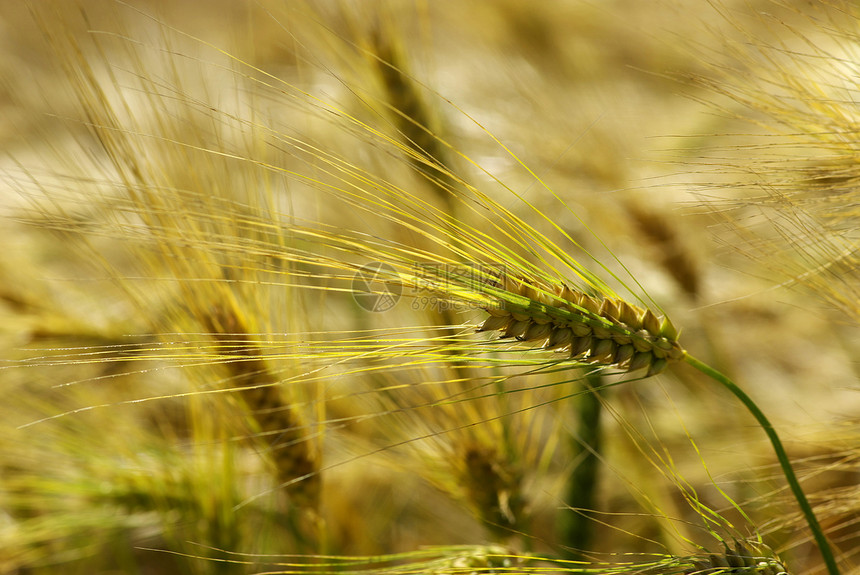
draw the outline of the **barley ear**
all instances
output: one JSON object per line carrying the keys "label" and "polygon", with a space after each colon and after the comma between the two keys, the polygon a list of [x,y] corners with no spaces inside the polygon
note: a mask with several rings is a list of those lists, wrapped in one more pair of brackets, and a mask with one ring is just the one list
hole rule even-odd
{"label": "barley ear", "polygon": [[434,191],[441,197],[449,214],[454,214],[454,203],[448,190],[455,184],[454,178],[448,170],[451,166],[450,155],[440,139],[434,133],[433,115],[418,88],[419,84],[409,75],[407,59],[401,46],[390,30],[379,24],[372,30],[370,40],[370,52],[374,59],[374,67],[393,115],[393,119],[406,148],[405,151],[411,163],[417,170],[425,175],[433,185]]}
{"label": "barley ear", "polygon": [[660,318],[649,309],[644,309],[617,298],[592,296],[565,285],[551,286],[542,281],[520,278],[507,279],[503,284],[505,289],[488,286],[484,290],[496,299],[496,305],[485,308],[490,314],[478,331],[500,331],[503,338],[515,338],[521,341],[538,343],[545,349],[567,349],[571,358],[580,362],[635,371],[647,368],[647,377],[661,373],[669,364],[683,359],[686,353],[677,341],[679,333],[668,318]]}
{"label": "barley ear", "polygon": [[734,549],[726,545],[723,554],[709,554],[705,557],[695,557],[690,560],[691,566],[684,571],[688,575],[717,575],[721,574],[752,575],[787,575],[786,568],[779,558],[770,555],[758,554],[739,541],[736,540]]}
{"label": "barley ear", "polygon": [[657,260],[667,275],[669,275],[687,296],[693,300],[699,296],[702,283],[701,273],[696,263],[695,255],[690,251],[689,243],[682,240],[681,233],[677,228],[676,224],[660,211],[632,201],[625,204],[626,210],[630,218],[646,241],[653,245]]}
{"label": "barley ear", "polygon": [[220,306],[213,306],[211,313],[201,319],[218,343],[218,352],[228,358],[222,365],[230,372],[232,385],[239,390],[239,394],[257,432],[259,441],[264,443],[265,451],[269,454],[276,480],[284,487],[296,508],[314,513],[319,508],[321,485],[319,471],[318,456],[307,436],[307,426],[297,411],[283,400],[277,378],[265,360],[259,346],[249,334],[240,315],[234,309]]}
{"label": "barley ear", "polygon": [[466,447],[461,456],[464,464],[461,480],[469,499],[477,514],[490,533],[500,539],[508,538],[512,535],[523,531],[524,527],[522,523],[524,515],[525,499],[521,485],[522,481],[522,473],[511,462],[504,459],[495,448],[475,444]]}

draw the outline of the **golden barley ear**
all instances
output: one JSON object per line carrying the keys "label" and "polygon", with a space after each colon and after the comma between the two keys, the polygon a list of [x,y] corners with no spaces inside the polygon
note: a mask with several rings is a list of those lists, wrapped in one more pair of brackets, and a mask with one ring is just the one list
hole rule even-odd
{"label": "golden barley ear", "polygon": [[721,574],[732,575],[787,575],[787,569],[777,557],[771,555],[757,554],[742,542],[736,540],[734,549],[726,545],[723,554],[710,554],[705,557],[692,558],[692,566],[684,572],[688,575],[717,575]]}
{"label": "golden barley ear", "polygon": [[211,308],[210,314],[203,317],[202,321],[214,339],[218,342],[217,352],[228,359],[221,363],[229,371],[231,384],[237,389],[254,427],[258,441],[263,444],[272,464],[276,480],[283,486],[297,509],[315,512],[319,509],[321,486],[319,455],[308,437],[307,426],[299,412],[284,401],[278,379],[266,361],[259,346],[250,335],[240,315],[231,307],[216,305]]}
{"label": "golden barley ear", "polygon": [[630,218],[646,240],[653,245],[658,255],[657,260],[663,269],[693,301],[699,296],[702,283],[701,273],[695,256],[679,236],[680,232],[675,224],[661,211],[647,208],[640,203],[630,201],[624,205]]}
{"label": "golden barley ear", "polygon": [[617,298],[590,295],[565,285],[552,286],[540,280],[505,277],[503,290],[487,289],[498,298],[498,306],[485,308],[489,315],[478,331],[500,331],[503,337],[513,337],[520,341],[539,343],[545,349],[568,350],[571,358],[600,366],[624,368],[631,372],[646,368],[649,377],[663,371],[670,363],[682,360],[687,354],[678,342],[678,331],[667,317],[660,318],[649,309],[644,309]]}
{"label": "golden barley ear", "polygon": [[483,574],[514,572],[526,572],[527,557],[514,553],[502,547],[490,546],[460,550],[457,554],[438,562],[439,566],[437,569],[428,569],[427,573],[450,574],[454,573]]}
{"label": "golden barley ear", "polygon": [[504,539],[523,531],[524,506],[526,502],[522,487],[523,474],[513,463],[503,458],[495,448],[477,444],[467,446],[460,455],[463,465],[460,480],[475,511],[488,530],[499,539]]}
{"label": "golden barley ear", "polygon": [[425,99],[419,91],[417,82],[408,74],[408,63],[402,48],[390,29],[379,24],[370,31],[370,50],[374,60],[374,67],[383,89],[386,100],[391,109],[396,128],[404,141],[410,163],[433,182],[435,190],[445,203],[449,213],[453,214],[454,204],[447,191],[453,183],[452,173],[447,170],[451,167],[450,155],[440,139],[435,133],[433,115]]}

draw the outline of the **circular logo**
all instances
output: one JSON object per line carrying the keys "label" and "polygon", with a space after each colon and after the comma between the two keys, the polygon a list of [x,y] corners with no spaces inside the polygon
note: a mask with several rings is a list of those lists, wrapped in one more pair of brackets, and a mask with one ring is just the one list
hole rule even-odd
{"label": "circular logo", "polygon": [[389,265],[381,262],[373,262],[360,268],[353,278],[352,287],[354,300],[362,308],[371,312],[384,312],[393,308],[400,299],[402,292],[402,286],[398,284],[392,284],[386,278],[396,277],[396,270]]}

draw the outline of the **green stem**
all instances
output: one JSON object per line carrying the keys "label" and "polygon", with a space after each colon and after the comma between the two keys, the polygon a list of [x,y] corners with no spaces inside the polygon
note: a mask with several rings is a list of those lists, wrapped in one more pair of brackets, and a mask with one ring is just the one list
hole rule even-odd
{"label": "green stem", "polygon": [[595,509],[595,503],[603,439],[603,434],[600,424],[602,408],[601,397],[602,378],[599,372],[592,371],[584,376],[583,391],[587,392],[579,398],[576,408],[577,429],[573,449],[572,459],[580,461],[573,471],[567,485],[565,502],[574,509],[560,515],[560,536],[566,548],[566,559],[571,560],[586,560],[582,550],[591,549],[595,522],[589,511]]}
{"label": "green stem", "polygon": [[720,383],[737,397],[747,408],[767,434],[782,469],[784,475],[804,515],[828,570],[829,575],[839,575],[839,571],[831,548],[808,500],[798,481],[787,454],[776,431],[764,414],[750,397],[739,387],[726,376],[690,355],[685,355],[685,361],[692,366]]}

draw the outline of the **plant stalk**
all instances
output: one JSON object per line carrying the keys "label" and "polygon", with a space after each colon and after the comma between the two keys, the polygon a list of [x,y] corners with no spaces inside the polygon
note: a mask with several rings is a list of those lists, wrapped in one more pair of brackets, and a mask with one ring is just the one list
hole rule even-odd
{"label": "plant stalk", "polygon": [[728,377],[697,359],[687,354],[684,359],[687,363],[720,383],[738,398],[755,418],[767,434],[791,490],[795,497],[813,535],[828,571],[829,575],[840,575],[831,547],[796,476],[788,456],[776,431],[768,419],[751,398]]}
{"label": "plant stalk", "polygon": [[584,554],[584,550],[590,549],[594,534],[594,519],[587,510],[594,510],[599,473],[601,465],[600,454],[602,450],[603,434],[600,421],[602,410],[601,396],[602,378],[599,372],[589,371],[584,377],[583,388],[584,394],[578,398],[575,416],[578,421],[575,440],[572,446],[573,450],[572,459],[580,461],[567,482],[565,503],[572,508],[560,516],[560,534],[566,550],[566,559],[577,561],[587,560]]}

